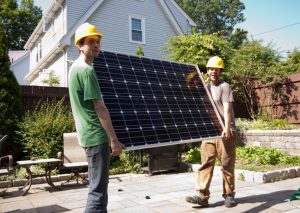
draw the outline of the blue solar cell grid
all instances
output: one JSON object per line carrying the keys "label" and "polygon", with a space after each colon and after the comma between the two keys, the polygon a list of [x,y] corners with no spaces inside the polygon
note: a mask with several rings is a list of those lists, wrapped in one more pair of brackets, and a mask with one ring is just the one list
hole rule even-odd
{"label": "blue solar cell grid", "polygon": [[172,62],[150,59],[146,58],[108,52],[101,52],[94,62],[94,66],[104,101],[110,113],[114,128],[119,139],[129,149],[138,149],[200,141],[204,139],[220,137],[222,130],[222,125],[202,82],[194,86],[187,84],[186,76],[190,73],[198,69],[196,66]]}

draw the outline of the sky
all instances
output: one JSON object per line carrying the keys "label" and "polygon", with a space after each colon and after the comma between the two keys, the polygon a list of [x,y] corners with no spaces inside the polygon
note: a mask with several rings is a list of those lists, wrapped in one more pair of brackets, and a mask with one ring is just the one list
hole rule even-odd
{"label": "sky", "polygon": [[[245,10],[243,10],[244,16],[246,20],[242,23],[235,26],[248,31],[249,38],[252,39],[261,40],[264,45],[272,44],[272,48],[276,50],[280,53],[284,55],[288,52],[293,51],[296,47],[300,52],[300,0],[241,0],[245,5]],[[53,0],[34,0],[35,4],[45,10],[49,7]]]}
{"label": "sky", "polygon": [[248,31],[249,38],[257,39],[258,40],[262,40],[264,45],[271,43],[274,47],[272,47],[284,55],[287,51],[291,51],[297,48],[300,52],[300,0],[241,0],[245,5],[246,9],[243,11],[246,21],[236,26]]}

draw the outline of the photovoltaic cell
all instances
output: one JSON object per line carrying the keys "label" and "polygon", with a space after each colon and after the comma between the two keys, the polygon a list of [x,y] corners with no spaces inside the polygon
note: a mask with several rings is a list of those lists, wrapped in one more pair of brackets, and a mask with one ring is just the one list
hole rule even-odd
{"label": "photovoltaic cell", "polygon": [[195,71],[199,71],[197,66],[172,62],[158,60],[102,51],[94,62],[94,66],[104,101],[109,110],[114,128],[119,139],[129,150],[141,149],[160,146],[193,142],[221,137],[222,131],[222,122],[213,105],[202,78],[198,76],[197,85],[191,85],[187,83],[187,76]]}

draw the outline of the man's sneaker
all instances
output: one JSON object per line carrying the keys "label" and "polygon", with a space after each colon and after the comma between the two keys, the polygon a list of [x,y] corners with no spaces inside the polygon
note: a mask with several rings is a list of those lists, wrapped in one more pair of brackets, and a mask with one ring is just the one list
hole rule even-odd
{"label": "man's sneaker", "polygon": [[185,198],[186,202],[187,202],[200,205],[202,207],[208,207],[209,205],[207,200],[202,200],[199,196],[193,195],[195,196],[188,196]]}
{"label": "man's sneaker", "polygon": [[236,206],[236,201],[235,201],[233,196],[226,196],[225,199],[224,203],[227,208],[230,208]]}

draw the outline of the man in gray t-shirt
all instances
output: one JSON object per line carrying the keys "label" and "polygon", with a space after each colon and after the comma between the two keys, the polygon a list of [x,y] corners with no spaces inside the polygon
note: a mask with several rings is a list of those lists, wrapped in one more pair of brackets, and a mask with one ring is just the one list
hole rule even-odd
{"label": "man in gray t-shirt", "polygon": [[222,168],[223,178],[223,196],[225,200],[224,203],[226,207],[232,207],[236,205],[234,198],[235,194],[235,178],[234,173],[236,153],[235,154],[237,139],[235,124],[233,109],[232,105],[234,101],[232,91],[228,83],[221,80],[220,76],[224,68],[224,64],[222,59],[216,56],[210,58],[207,64],[207,69],[209,78],[208,81],[208,88],[214,103],[224,123],[224,128],[222,134],[222,139],[216,139],[202,142],[201,147],[201,158],[202,164],[198,171],[196,182],[196,189],[199,195],[191,196],[186,196],[186,201],[192,203],[197,204],[203,207],[209,207],[208,201],[210,194],[209,188],[212,179],[215,161],[217,157],[220,159]]}

